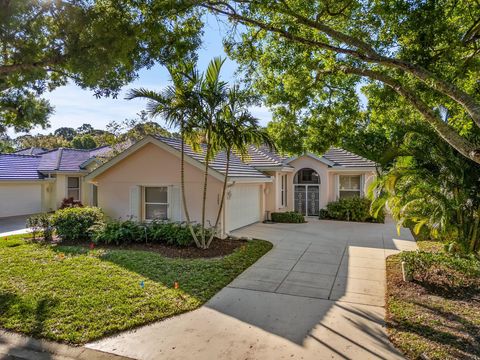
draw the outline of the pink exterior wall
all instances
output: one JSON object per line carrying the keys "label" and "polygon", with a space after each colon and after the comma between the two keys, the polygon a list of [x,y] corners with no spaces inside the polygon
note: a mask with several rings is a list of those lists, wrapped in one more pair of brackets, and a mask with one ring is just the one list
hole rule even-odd
{"label": "pink exterior wall", "polygon": [[[109,216],[113,218],[125,218],[129,215],[130,207],[130,188],[135,185],[144,186],[162,186],[175,185],[180,186],[180,158],[164,150],[153,144],[147,144],[142,148],[130,155],[101,174],[93,180],[98,186],[98,204],[105,212]],[[185,163],[185,182],[187,202],[191,220],[200,222],[201,218],[202,197],[203,189],[203,171],[190,164]],[[222,182],[209,175],[207,198],[206,218],[213,223],[218,211],[218,205],[221,193]]]}

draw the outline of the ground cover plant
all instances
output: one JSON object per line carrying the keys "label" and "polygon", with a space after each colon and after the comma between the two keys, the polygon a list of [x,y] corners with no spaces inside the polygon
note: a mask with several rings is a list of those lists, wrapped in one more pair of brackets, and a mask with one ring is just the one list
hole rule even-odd
{"label": "ground cover plant", "polygon": [[[480,305],[480,262],[473,257],[462,258],[443,251],[443,244],[431,241],[419,241],[420,252],[408,252],[388,257],[387,262],[387,292],[386,296],[387,326],[390,339],[409,359],[476,359],[480,357],[480,314],[478,310]],[[414,279],[410,282],[404,282],[402,278],[401,264],[404,260]]]}
{"label": "ground cover plant", "polygon": [[0,239],[0,327],[38,337],[75,344],[81,344],[120,331],[189,311],[199,307],[271,248],[272,244],[259,240],[248,241],[226,257],[211,259],[171,259],[154,252],[117,249],[91,249],[80,246],[55,246],[26,241],[21,236]]}

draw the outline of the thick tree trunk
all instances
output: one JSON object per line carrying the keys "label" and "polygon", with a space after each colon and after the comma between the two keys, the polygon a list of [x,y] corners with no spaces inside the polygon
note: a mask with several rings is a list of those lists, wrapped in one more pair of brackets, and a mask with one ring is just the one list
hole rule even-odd
{"label": "thick tree trunk", "polygon": [[219,222],[222,212],[224,205],[226,191],[228,180],[229,169],[230,163],[230,149],[228,149],[226,155],[226,159],[227,161],[226,165],[225,176],[222,191],[221,199],[214,227],[214,230],[211,235],[209,239],[206,247],[208,248],[210,245],[214,237],[218,227]]}

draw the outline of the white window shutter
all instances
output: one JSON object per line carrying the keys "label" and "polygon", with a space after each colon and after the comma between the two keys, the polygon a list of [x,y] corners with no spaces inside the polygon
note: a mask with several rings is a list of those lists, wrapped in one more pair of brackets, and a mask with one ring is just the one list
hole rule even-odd
{"label": "white window shutter", "polygon": [[140,221],[141,219],[141,190],[141,186],[136,185],[131,187],[130,188],[130,214],[129,212],[130,217],[134,220]]}
{"label": "white window shutter", "polygon": [[168,218],[172,221],[179,221],[177,222],[183,221],[182,211],[181,194],[181,190],[180,186],[173,185],[169,187],[168,201]]}
{"label": "white window shutter", "polygon": [[337,174],[336,173],[334,177],[335,181],[335,192],[336,200],[339,200],[340,196],[340,192],[339,175]]}
{"label": "white window shutter", "polygon": [[364,197],[366,192],[365,191],[365,174],[362,174],[360,177],[360,197]]}

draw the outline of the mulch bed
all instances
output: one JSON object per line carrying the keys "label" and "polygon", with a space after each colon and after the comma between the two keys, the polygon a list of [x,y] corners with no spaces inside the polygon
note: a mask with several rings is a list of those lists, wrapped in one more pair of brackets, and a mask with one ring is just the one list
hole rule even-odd
{"label": "mulch bed", "polygon": [[[187,247],[180,247],[163,244],[153,243],[135,243],[127,245],[106,245],[100,244],[95,246],[96,249],[137,250],[157,252],[166,257],[173,258],[207,258],[222,257],[231,254],[236,249],[247,243],[247,240],[243,240],[221,239],[215,238],[208,249],[198,249],[195,245]],[[67,246],[71,245],[78,246],[89,247],[90,243],[74,243],[64,241],[58,245]]]}
{"label": "mulch bed", "polygon": [[465,292],[463,296],[451,296],[434,291],[417,282],[403,282],[399,255],[394,255],[387,259],[386,317],[388,333],[391,340],[409,359],[480,359],[480,293]]}

